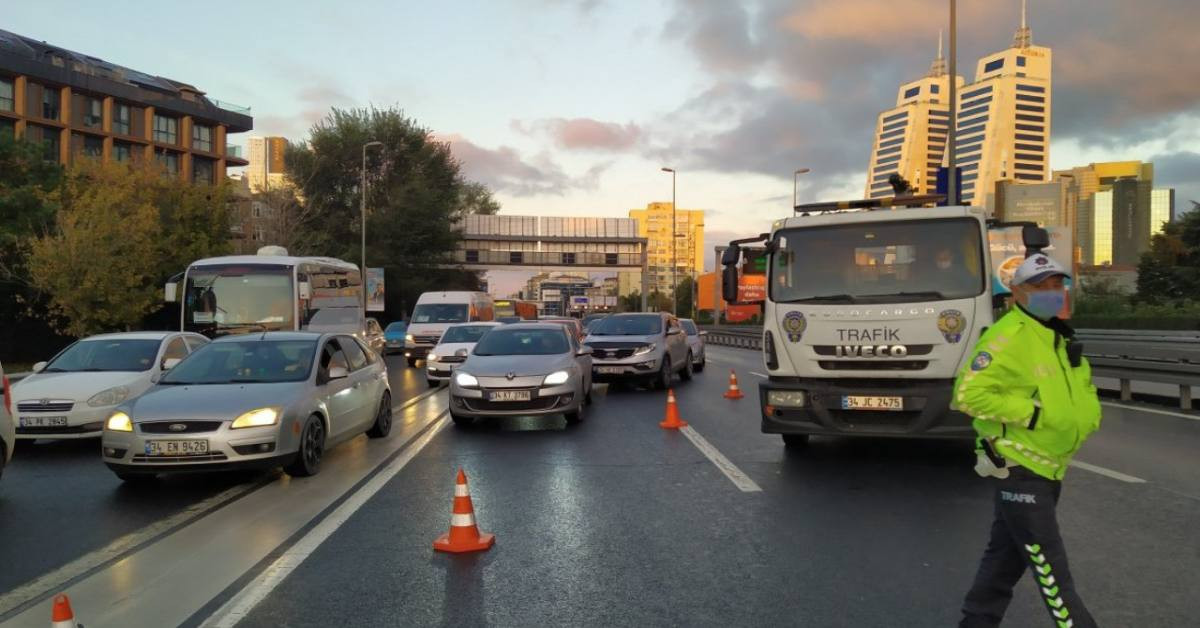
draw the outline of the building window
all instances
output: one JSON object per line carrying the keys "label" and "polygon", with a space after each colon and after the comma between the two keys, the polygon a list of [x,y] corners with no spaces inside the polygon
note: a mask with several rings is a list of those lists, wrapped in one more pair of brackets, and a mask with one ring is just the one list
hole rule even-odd
{"label": "building window", "polygon": [[15,138],[15,121],[7,118],[0,118],[0,137],[4,137],[10,139]]}
{"label": "building window", "polygon": [[931,93],[936,94],[940,93],[940,85],[936,84],[932,84],[930,87]]}
{"label": "building window", "polygon": [[26,138],[34,142],[43,144],[43,160],[51,162],[58,162],[60,154],[60,132],[56,129],[34,125],[27,125]]}
{"label": "building window", "polygon": [[893,131],[885,132],[880,135],[880,139],[886,139],[899,136],[902,137],[905,132],[905,128],[900,128]]}
{"label": "building window", "polygon": [[214,182],[214,165],[212,160],[200,157],[193,157],[192,175],[193,183],[200,184],[198,183],[211,184]]}
{"label": "building window", "polygon": [[1019,94],[1015,94],[1015,99],[1020,100],[1033,102],[1040,103],[1044,103],[1045,101],[1044,97],[1027,94],[1017,93]]}
{"label": "building window", "polygon": [[1019,91],[1026,91],[1038,93],[1045,93],[1045,87],[1041,86],[1022,84],[1017,84],[1015,88]]}
{"label": "building window", "polygon": [[576,262],[576,254],[572,252],[565,252],[562,256],[563,264],[570,265],[574,265]]}
{"label": "building window", "polygon": [[101,157],[103,153],[103,139],[99,137],[89,135],[75,134],[80,138],[80,142],[79,146],[82,154],[89,157]]}
{"label": "building window", "polygon": [[101,100],[94,98],[85,98],[85,107],[83,121],[84,126],[89,127],[101,127],[103,123],[103,105]]}
{"label": "building window", "polygon": [[468,263],[479,263],[479,250],[465,250],[465,261]]}
{"label": "building window", "polygon": [[4,78],[0,78],[0,110],[7,111],[15,111],[14,88],[14,84],[12,80]]}
{"label": "building window", "polygon": [[1033,151],[1039,151],[1043,150],[1042,146],[1038,145],[1024,144],[1020,143],[1016,143],[1014,147],[1018,150]]}
{"label": "building window", "polygon": [[165,116],[161,116],[156,114],[153,118],[153,140],[160,143],[173,144],[177,144],[177,137],[178,119]]}
{"label": "building window", "polygon": [[1004,58],[1000,58],[989,62],[985,65],[984,70],[985,73],[992,72],[998,70],[1002,68],[1004,64]]}
{"label": "building window", "polygon": [[899,120],[907,118],[907,111],[906,111],[891,115],[887,117],[883,118],[882,123],[887,124],[896,120]]}
{"label": "building window", "polygon": [[130,161],[132,158],[132,147],[130,144],[123,142],[114,142],[112,156],[115,161],[122,162]]}
{"label": "building window", "polygon": [[907,89],[904,95],[904,98],[911,98],[918,95],[920,92],[920,86],[917,86]]}
{"label": "building window", "polygon": [[1044,141],[1044,137],[1040,135],[1018,134],[1020,133],[1014,135],[1015,138],[1019,140],[1042,142]]}
{"label": "building window", "polygon": [[260,242],[265,241],[265,230],[260,226],[254,226],[252,237],[253,241]]}
{"label": "building window", "polygon": [[164,168],[168,174],[178,174],[179,170],[179,154],[169,151],[160,149],[156,151],[156,159]]}
{"label": "building window", "polygon": [[1022,173],[1019,172],[1014,174],[1014,178],[1019,180],[1042,181],[1043,179],[1042,175]]}
{"label": "building window", "polygon": [[61,92],[57,89],[47,86],[42,86],[42,118],[53,120],[58,120],[60,111],[61,101]]}
{"label": "building window", "polygon": [[880,157],[888,155],[899,152],[902,148],[902,146],[896,146],[884,149],[880,149],[877,153],[877,157]]}
{"label": "building window", "polygon": [[1017,111],[1027,111],[1039,113],[1044,113],[1045,109],[1043,106],[1036,105],[1032,105],[1017,103],[1015,106]]}
{"label": "building window", "polygon": [[972,108],[990,103],[992,99],[991,96],[987,96],[975,100],[963,102],[960,106],[960,112]]}
{"label": "building window", "polygon": [[200,125],[193,126],[192,148],[196,150],[201,150],[207,152],[212,152],[212,127]]}
{"label": "building window", "polygon": [[617,265],[619,262],[619,257],[618,253],[605,253],[605,265]]}
{"label": "building window", "polygon": [[1016,59],[1016,65],[1020,67],[1025,67],[1026,65],[1026,57],[1022,56],[1017,56]]}
{"label": "building window", "polygon": [[1026,170],[1041,171],[1044,167],[1040,164],[1031,164],[1017,163],[1013,165],[1015,170]]}
{"label": "building window", "polygon": [[987,94],[991,93],[992,89],[992,85],[988,85],[984,87],[970,92],[963,93],[960,97],[963,101],[973,98],[980,95]]}
{"label": "building window", "polygon": [[130,122],[130,107],[124,104],[116,103],[113,107],[113,114],[112,129],[114,133],[126,135],[131,135]]}
{"label": "building window", "polygon": [[510,259],[510,263],[515,264],[519,264],[523,263],[523,253],[519,251],[511,251],[509,255]]}
{"label": "building window", "polygon": [[1015,128],[1019,130],[1029,131],[1041,133],[1044,133],[1045,130],[1043,126],[1022,124],[1015,124]]}
{"label": "building window", "polygon": [[981,113],[985,113],[989,110],[989,106],[984,106],[962,111],[959,114],[960,124],[962,121],[962,119],[970,117]]}

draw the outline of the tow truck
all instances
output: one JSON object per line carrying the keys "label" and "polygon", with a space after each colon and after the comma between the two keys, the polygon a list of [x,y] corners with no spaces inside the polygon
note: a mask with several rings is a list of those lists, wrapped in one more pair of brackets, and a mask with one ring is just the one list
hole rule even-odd
{"label": "tow truck", "polygon": [[1004,232],[1011,243],[1014,228],[1019,228],[1024,251],[998,261],[1000,274],[1011,273],[1024,257],[1051,248],[1048,232],[1032,223],[1004,223],[989,219],[981,206],[930,206],[944,201],[944,195],[926,195],[797,205],[793,216],[775,221],[767,234],[731,242],[722,257],[724,299],[736,304],[742,248],[753,244],[766,255],[767,293],[763,308],[762,356],[768,377],[759,387],[762,433],[780,433],[788,450],[803,449],[812,435],[967,439],[973,437],[969,416],[951,409],[952,382],[980,336],[1005,306],[1004,281],[996,281],[989,236]]}

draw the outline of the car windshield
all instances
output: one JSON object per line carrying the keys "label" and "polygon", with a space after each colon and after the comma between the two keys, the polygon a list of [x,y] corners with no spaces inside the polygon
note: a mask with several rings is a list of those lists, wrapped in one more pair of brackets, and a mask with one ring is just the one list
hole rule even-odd
{"label": "car windshield", "polygon": [[693,321],[685,319],[679,321],[688,336],[698,336],[698,329]]}
{"label": "car windshield", "polygon": [[614,315],[597,322],[592,326],[591,333],[598,336],[618,336],[622,335],[641,336],[652,335],[661,333],[662,327],[662,317],[658,315]]}
{"label": "car windshield", "polygon": [[441,343],[474,343],[479,341],[481,337],[490,330],[492,326],[484,325],[465,325],[450,327],[441,338]]}
{"label": "car windshield", "polygon": [[978,296],[985,288],[980,225],[975,219],[952,218],[948,219],[855,224],[780,231],[776,237],[777,250],[772,257],[769,286],[772,300],[781,303],[886,303],[968,298]]}
{"label": "car windshield", "polygon": [[169,372],[159,383],[166,385],[248,383],[267,383],[301,381],[308,379],[316,346],[316,340],[267,340],[247,339],[230,342],[214,342],[199,349]]}
{"label": "car windshield", "polygon": [[529,355],[548,355],[568,353],[570,349],[566,338],[562,331],[556,328],[536,329],[527,328],[523,329],[497,328],[486,334],[475,347],[474,354],[482,356]]}
{"label": "car windshield", "polygon": [[152,339],[98,339],[80,341],[71,345],[50,361],[43,372],[86,372],[119,371],[139,372],[149,370],[153,366],[161,341]]}
{"label": "car windshield", "polygon": [[422,304],[417,306],[414,311],[411,322],[416,323],[443,323],[466,322],[468,313],[468,306],[464,304],[457,304],[446,303],[442,304]]}
{"label": "car windshield", "polygon": [[385,327],[385,333],[404,333],[407,328],[407,323],[403,322],[394,322]]}

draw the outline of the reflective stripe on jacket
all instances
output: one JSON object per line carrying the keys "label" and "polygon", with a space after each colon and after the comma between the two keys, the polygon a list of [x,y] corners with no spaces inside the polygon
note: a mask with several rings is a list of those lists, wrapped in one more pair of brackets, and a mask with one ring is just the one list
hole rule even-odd
{"label": "reflective stripe on jacket", "polygon": [[1050,479],[1061,479],[1071,458],[1090,434],[1099,427],[1101,409],[1087,359],[1081,359],[1078,367],[1072,367],[1067,352],[1067,339],[1020,308],[1015,306],[982,336],[956,381],[952,406],[974,418],[973,426],[981,438],[992,439],[997,451],[1006,458]]}

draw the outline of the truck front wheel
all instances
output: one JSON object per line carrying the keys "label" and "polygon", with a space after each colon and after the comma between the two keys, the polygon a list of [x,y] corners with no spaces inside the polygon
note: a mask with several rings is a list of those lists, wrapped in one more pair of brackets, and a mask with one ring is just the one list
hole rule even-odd
{"label": "truck front wheel", "polygon": [[786,449],[792,451],[799,451],[807,448],[809,440],[809,435],[805,434],[783,434],[782,437]]}

